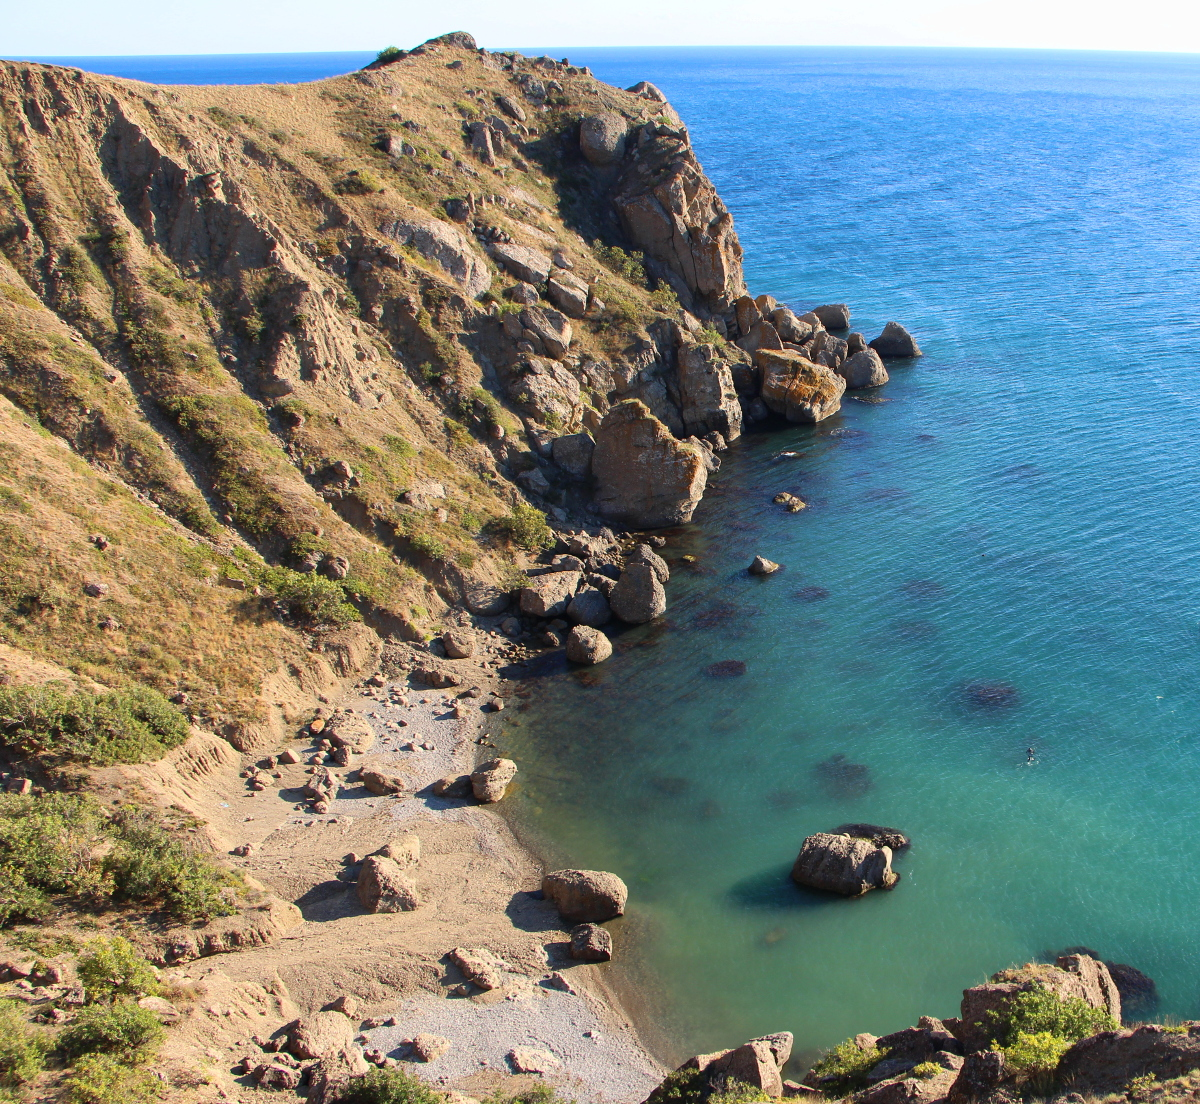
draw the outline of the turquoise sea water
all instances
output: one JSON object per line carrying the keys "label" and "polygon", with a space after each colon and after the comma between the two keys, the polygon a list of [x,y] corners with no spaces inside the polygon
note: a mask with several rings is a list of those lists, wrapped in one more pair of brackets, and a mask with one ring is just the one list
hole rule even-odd
{"label": "turquoise sea water", "polygon": [[[621,633],[613,660],[583,675],[548,662],[496,741],[522,765],[511,811],[520,830],[560,862],[616,870],[631,884],[631,916],[616,925],[621,972],[663,1048],[677,1054],[732,1044],[765,1031],[794,1030],[803,1054],[862,1030],[880,1033],[956,1009],[960,990],[1007,964],[1083,943],[1158,980],[1161,1015],[1200,1016],[1200,689],[1200,432],[1200,59],[1193,57],[964,51],[791,49],[638,51],[553,49],[621,86],[646,78],[660,85],[688,121],[697,151],[738,221],[750,286],[799,307],[844,299],[869,337],[893,317],[912,327],[928,356],[896,368],[879,404],[852,400],[819,428],[788,427],[748,437],[730,451],[692,525],[671,540],[670,610],[662,623]],[[899,826],[914,838],[897,889],[849,902],[796,891],[786,874],[804,836],[855,819]],[[974,707],[965,688],[979,682],[1012,687],[1007,708]],[[742,570],[758,551],[786,565],[777,577],[752,581]],[[800,493],[811,508],[790,516],[769,502],[780,489]],[[742,678],[710,679],[704,669],[726,658],[747,663]],[[174,80],[143,65],[133,77]]]}

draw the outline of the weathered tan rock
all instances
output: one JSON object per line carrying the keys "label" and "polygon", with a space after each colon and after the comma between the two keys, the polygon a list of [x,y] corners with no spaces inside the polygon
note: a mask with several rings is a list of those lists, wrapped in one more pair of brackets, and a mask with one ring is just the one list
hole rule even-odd
{"label": "weathered tan rock", "polygon": [[636,562],[626,566],[608,598],[612,613],[619,619],[629,624],[643,624],[661,615],[666,609],[666,599],[665,590],[653,567],[649,564]]}
{"label": "weathered tan rock", "polygon": [[369,723],[361,714],[355,713],[338,712],[328,719],[324,727],[323,736],[331,741],[335,746],[347,748],[352,754],[363,754],[375,744],[375,734]]}
{"label": "weathered tan rock", "polygon": [[783,342],[793,343],[798,345],[808,340],[814,332],[812,324],[801,321],[788,307],[777,307],[771,314],[769,319]]}
{"label": "weathered tan rock", "polygon": [[571,629],[566,642],[566,656],[569,661],[581,664],[592,665],[602,662],[612,655],[612,645],[606,635],[596,628],[580,624]]}
{"label": "weathered tan rock", "polygon": [[1003,1051],[989,1049],[975,1052],[966,1058],[947,1094],[947,1104],[972,1104],[991,1099],[1009,1075]]}
{"label": "weathered tan rock", "polygon": [[556,571],[529,579],[527,586],[520,591],[519,601],[521,612],[534,616],[551,618],[560,616],[565,613],[578,587],[582,577],[577,571]]}
{"label": "weathered tan rock", "polygon": [[874,349],[867,348],[854,354],[841,363],[836,370],[838,375],[845,379],[847,388],[853,390],[879,386],[887,383],[889,379],[887,371],[881,359]]}
{"label": "weathered tan rock", "polygon": [[505,611],[510,605],[510,598],[508,593],[493,584],[477,580],[468,580],[464,585],[464,598],[469,611],[480,616],[496,616]]}
{"label": "weathered tan rock", "polygon": [[[782,1032],[751,1040],[737,1048],[692,1057],[679,1067],[680,1071],[697,1070],[702,1074],[705,1085],[709,1091],[721,1091],[732,1081],[740,1081],[759,1089],[768,1097],[777,1098],[783,1095],[782,1069],[790,1057],[793,1039],[790,1032]],[[652,1094],[650,1100],[656,1100],[656,1094]]]}
{"label": "weathered tan rock", "polygon": [[411,1041],[411,1049],[413,1057],[424,1063],[435,1061],[449,1051],[451,1045],[449,1041],[442,1037],[429,1033],[418,1033]]}
{"label": "weathered tan rock", "polygon": [[496,758],[479,765],[471,775],[472,790],[476,799],[484,803],[495,803],[501,800],[517,772],[517,765],[510,759]]}
{"label": "weathered tan rock", "polygon": [[570,937],[571,941],[570,954],[576,960],[590,962],[606,962],[612,958],[612,938],[608,931],[596,924],[587,923],[578,925],[571,930]]}
{"label": "weathered tan rock", "polygon": [[542,890],[544,897],[553,903],[564,920],[574,923],[600,923],[623,914],[628,895],[627,887],[619,877],[609,872],[572,869],[549,872],[543,877]]}
{"label": "weathered tan rock", "polygon": [[468,980],[485,990],[493,990],[499,988],[506,982],[509,969],[508,964],[485,947],[469,948],[460,946],[450,951],[447,957],[461,970]]}
{"label": "weathered tan rock", "polygon": [[516,278],[538,286],[547,281],[552,265],[551,257],[541,251],[513,243],[497,243],[491,246],[491,254],[500,264]]}
{"label": "weathered tan rock", "polygon": [[1134,1078],[1153,1073],[1159,1082],[1186,1075],[1200,1068],[1200,1024],[1192,1023],[1182,1032],[1167,1031],[1159,1025],[1145,1025],[1131,1030],[1103,1032],[1075,1043],[1062,1057],[1057,1068],[1057,1077],[1065,1089],[1094,1097],[1123,1093]]}
{"label": "weathered tan rock", "polygon": [[589,290],[587,285],[577,278],[561,272],[547,281],[547,295],[551,302],[568,317],[579,319],[585,316],[588,308]]}
{"label": "weathered tan rock", "polygon": [[405,770],[386,760],[373,758],[359,764],[359,779],[365,788],[371,793],[382,796],[410,791],[414,786],[413,779]]}
{"label": "weathered tan rock", "polygon": [[589,163],[598,166],[608,166],[621,159],[625,151],[626,134],[629,124],[623,117],[614,113],[608,112],[587,117],[580,123],[580,149]]}
{"label": "weathered tan rock", "polygon": [[324,1056],[310,1074],[311,1087],[306,1099],[306,1104],[336,1104],[352,1079],[362,1077],[370,1068],[364,1058],[361,1049],[354,1043],[339,1048],[336,1052]]}
{"label": "weathered tan rock", "polygon": [[762,320],[762,315],[754,299],[749,294],[743,294],[737,298],[733,305],[740,335],[745,336],[749,334],[753,326]]}
{"label": "weathered tan rock", "polygon": [[676,440],[664,424],[639,400],[631,399],[615,404],[605,416],[598,431],[591,469],[596,481],[595,501],[602,515],[633,528],[659,528],[688,522],[703,494],[707,479],[707,466],[700,446]]}
{"label": "weathered tan rock", "polygon": [[740,338],[736,344],[746,352],[753,355],[760,350],[783,350],[782,340],[772,323],[764,319],[754,324],[746,335]]}
{"label": "weathered tan rock", "polygon": [[827,833],[816,833],[805,840],[791,872],[792,879],[799,885],[833,892],[848,896],[857,896],[877,888],[891,888],[897,879],[890,866],[892,854],[890,848],[878,847],[866,840]]}
{"label": "weathered tan rock", "polygon": [[485,260],[472,240],[458,228],[438,219],[405,218],[385,225],[380,229],[404,245],[410,245],[424,257],[433,261],[462,286],[464,293],[471,298],[476,298],[491,286],[492,277]]}
{"label": "weathered tan rock", "polygon": [[945,1099],[960,1071],[955,1067],[943,1067],[941,1072],[929,1077],[905,1077],[883,1081],[853,1095],[850,1099],[853,1104],[934,1104]]}
{"label": "weathered tan rock", "polygon": [[813,307],[810,313],[816,316],[825,327],[830,330],[842,330],[848,328],[851,315],[850,309],[846,304],[841,303],[837,304],[827,304]]}
{"label": "weathered tan rock", "polygon": [[903,326],[891,320],[879,336],[868,344],[881,356],[899,358],[919,357],[923,354],[916,341]]}
{"label": "weathered tan rock", "polygon": [[760,555],[756,555],[748,569],[749,573],[753,575],[764,576],[773,574],[781,569],[781,565]]}
{"label": "weathered tan rock", "polygon": [[728,443],[740,436],[742,431],[742,413],[729,365],[720,355],[716,346],[709,344],[686,344],[679,349],[677,376],[680,394],[680,409],[686,433],[701,437],[712,432],[719,432]]}
{"label": "weathered tan rock", "polygon": [[363,860],[357,882],[358,898],[363,907],[374,913],[392,913],[414,911],[420,904],[415,885],[400,864],[389,858],[373,855]]}
{"label": "weathered tan rock", "polygon": [[302,1060],[321,1058],[339,1052],[342,1048],[351,1046],[356,1032],[353,1022],[343,1012],[328,1010],[313,1013],[298,1020],[288,1033],[287,1049],[295,1057]]}
{"label": "weathered tan rock", "polygon": [[470,631],[458,629],[459,630],[449,630],[442,635],[441,640],[446,656],[452,659],[464,659],[475,655],[476,643],[474,635]]}
{"label": "weathered tan rock", "polygon": [[768,408],[794,422],[813,423],[823,420],[839,410],[847,382],[825,366],[814,364],[802,355],[791,351],[760,350],[755,356],[755,363],[763,372],[761,398]]}
{"label": "weathered tan rock", "polygon": [[549,356],[556,360],[561,360],[568,352],[573,336],[572,326],[568,318],[559,311],[547,307],[527,306],[520,313],[520,321],[525,328],[535,333]]}
{"label": "weathered tan rock", "polygon": [[410,868],[419,865],[421,853],[421,845],[420,838],[414,833],[408,833],[391,840],[382,847],[373,852],[371,856],[389,859],[402,868]]}
{"label": "weathered tan rock", "polygon": [[507,1059],[513,1072],[517,1074],[548,1074],[560,1069],[562,1065],[561,1061],[551,1053],[543,1049],[526,1046],[515,1046],[508,1052]]}
{"label": "weathered tan rock", "polygon": [[695,158],[685,129],[648,123],[627,138],[627,148],[636,141],[638,158],[626,156],[612,197],[631,244],[645,253],[652,267],[657,266],[669,273],[671,286],[693,301],[683,303],[685,308],[701,307],[710,312],[724,312],[744,290],[741,250],[731,216]]}

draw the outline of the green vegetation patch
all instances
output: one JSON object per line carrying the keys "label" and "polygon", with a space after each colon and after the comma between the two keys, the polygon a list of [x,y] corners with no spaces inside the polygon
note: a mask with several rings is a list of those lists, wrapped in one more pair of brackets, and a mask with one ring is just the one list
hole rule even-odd
{"label": "green vegetation patch", "polygon": [[163,1086],[153,1074],[142,1066],[126,1064],[109,1055],[95,1053],[84,1056],[77,1062],[65,1082],[68,1100],[73,1104],[147,1104],[160,1098]]}
{"label": "green vegetation patch", "polygon": [[189,730],[186,719],[160,692],[144,687],[96,694],[85,691],[69,692],[53,685],[0,688],[0,743],[22,757],[57,763],[68,761],[100,766],[156,760],[186,740]]}
{"label": "green vegetation patch", "polygon": [[101,938],[91,943],[87,952],[77,960],[77,973],[90,1003],[111,1003],[119,999],[158,995],[161,989],[156,972],[128,941],[120,937]]}
{"label": "green vegetation patch", "polygon": [[888,1052],[875,1046],[863,1050],[851,1039],[839,1044],[822,1056],[814,1066],[813,1071],[823,1092],[830,1097],[844,1096],[866,1087],[869,1071],[887,1056]]}
{"label": "green vegetation patch", "polygon": [[363,1077],[352,1080],[349,1085],[337,1098],[338,1104],[444,1104],[445,1096],[428,1085],[417,1076],[401,1069],[373,1069]]}
{"label": "green vegetation patch", "polygon": [[528,503],[518,502],[509,515],[493,520],[488,527],[490,531],[507,539],[513,544],[529,552],[538,552],[550,546],[554,540],[554,535],[547,522],[545,513]]}
{"label": "green vegetation patch", "polygon": [[155,1013],[131,1001],[124,1001],[106,1006],[97,1005],[86,1007],[77,1014],[76,1018],[59,1036],[59,1046],[70,1059],[87,1054],[101,1053],[128,1064],[148,1060],[166,1035]]}
{"label": "green vegetation patch", "polygon": [[51,1041],[47,1034],[41,1031],[27,1021],[17,1005],[5,1000],[0,1003],[0,1085],[9,1088],[17,1087],[33,1079],[41,1070],[46,1056],[51,1048]]}
{"label": "green vegetation patch", "polygon": [[697,1068],[675,1070],[648,1097],[646,1104],[752,1104],[770,1099],[762,1089],[736,1079],[728,1078],[715,1085]]}

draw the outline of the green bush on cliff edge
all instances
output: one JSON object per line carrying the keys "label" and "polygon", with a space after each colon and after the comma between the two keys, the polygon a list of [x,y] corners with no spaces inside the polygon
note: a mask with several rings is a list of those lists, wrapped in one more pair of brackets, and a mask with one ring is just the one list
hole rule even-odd
{"label": "green bush on cliff edge", "polygon": [[887,1057],[888,1052],[875,1046],[864,1049],[852,1039],[848,1039],[823,1055],[813,1067],[813,1072],[819,1080],[820,1089],[828,1096],[843,1096],[865,1087],[867,1075],[874,1066]]}

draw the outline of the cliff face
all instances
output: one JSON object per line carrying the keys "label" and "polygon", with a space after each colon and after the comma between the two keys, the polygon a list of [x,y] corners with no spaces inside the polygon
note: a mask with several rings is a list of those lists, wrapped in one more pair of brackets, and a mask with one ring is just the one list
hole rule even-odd
{"label": "cliff face", "polygon": [[[461,33],[430,42],[386,65],[307,86],[161,87],[36,64],[0,63],[0,390],[12,404],[14,457],[0,478],[5,586],[0,612],[8,643],[110,682],[147,680],[211,700],[233,696],[247,715],[259,708],[245,665],[204,661],[175,631],[183,611],[154,623],[154,586],[185,594],[180,556],[211,609],[209,636],[218,652],[232,640],[264,670],[318,647],[309,630],[360,615],[380,633],[417,634],[476,583],[498,581],[519,554],[502,523],[528,497],[559,526],[590,520],[580,485],[548,461],[551,438],[599,427],[611,404],[637,398],[678,438],[742,423],[729,365],[748,371],[748,356],[722,340],[737,333],[732,302],[745,291],[733,222],[696,160],[681,122],[652,85],[622,92],[565,63],[485,53]],[[68,464],[71,482],[30,483],[29,467]],[[98,552],[97,535],[121,553],[125,583],[112,586],[114,553]],[[275,563],[303,575],[263,574]],[[89,580],[108,588],[85,601]]]}

